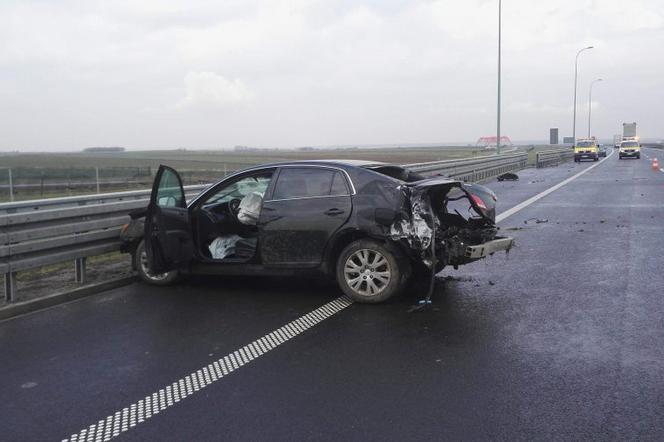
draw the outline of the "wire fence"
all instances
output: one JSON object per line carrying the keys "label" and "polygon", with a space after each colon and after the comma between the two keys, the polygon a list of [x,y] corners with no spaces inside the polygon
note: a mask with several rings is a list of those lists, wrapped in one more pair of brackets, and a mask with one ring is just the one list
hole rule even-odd
{"label": "wire fence", "polygon": [[[10,202],[30,199],[81,195],[139,189],[145,189],[151,186],[157,168],[150,167],[72,167],[68,168],[56,167],[15,167],[11,168],[0,168],[0,202]],[[218,164],[219,168],[205,169],[178,170],[184,185],[205,184],[222,178],[233,171],[224,164]]]}

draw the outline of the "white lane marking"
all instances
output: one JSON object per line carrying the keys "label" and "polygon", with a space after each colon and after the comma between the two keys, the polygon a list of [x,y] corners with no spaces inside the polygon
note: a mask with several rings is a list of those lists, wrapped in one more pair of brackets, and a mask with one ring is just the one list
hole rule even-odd
{"label": "white lane marking", "polygon": [[279,328],[274,331],[186,376],[132,404],[66,438],[62,442],[79,442],[83,441],[96,442],[108,441],[159,413],[217,381],[250,362],[341,311],[353,303],[349,298],[342,296]]}
{"label": "white lane marking", "polygon": [[572,181],[595,168],[612,156],[615,151],[612,151],[609,155],[597,163],[568,178],[546,190],[528,199],[501,213],[496,216],[496,223],[497,223],[511,216],[562,187]]}

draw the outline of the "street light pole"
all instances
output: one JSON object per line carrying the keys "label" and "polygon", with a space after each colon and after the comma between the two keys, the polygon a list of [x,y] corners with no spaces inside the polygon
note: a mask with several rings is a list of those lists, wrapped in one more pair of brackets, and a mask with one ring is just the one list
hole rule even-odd
{"label": "street light pole", "polygon": [[593,46],[588,46],[578,51],[575,58],[575,64],[574,87],[574,93],[573,116],[573,145],[576,145],[576,114],[577,94],[577,90],[578,68],[578,59],[580,54],[584,51],[593,48]]}
{"label": "street light pole", "polygon": [[497,92],[497,142],[496,153],[500,155],[501,128],[501,30],[502,0],[498,0],[498,69]]}
{"label": "street light pole", "polygon": [[592,137],[591,136],[591,125],[592,103],[592,91],[594,83],[598,82],[603,81],[602,77],[597,79],[593,80],[590,85],[589,98],[588,129],[588,138]]}

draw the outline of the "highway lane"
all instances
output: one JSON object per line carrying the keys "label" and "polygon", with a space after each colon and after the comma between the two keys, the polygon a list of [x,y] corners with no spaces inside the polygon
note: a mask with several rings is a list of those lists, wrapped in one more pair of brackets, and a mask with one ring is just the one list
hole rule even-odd
{"label": "highway lane", "polygon": [[[661,439],[664,356],[660,346],[664,333],[661,317],[664,305],[658,292],[663,283],[656,252],[662,240],[648,237],[659,230],[652,220],[663,215],[664,180],[644,162],[613,159],[515,216],[509,223],[517,226],[530,217],[546,217],[550,221],[517,231],[520,245],[510,260],[478,264],[451,274],[463,279],[448,282],[447,290],[436,297],[434,311],[407,314],[408,300],[378,307],[356,306],[293,342],[288,349],[257,361],[255,366],[237,375],[243,379],[220,386],[220,394],[211,401],[194,397],[179,410],[177,419],[162,422],[171,433],[203,440],[219,431],[233,439],[324,439],[357,438],[398,440],[423,439]],[[137,428],[136,438],[155,438],[163,428],[148,426]],[[246,426],[248,414],[258,425]],[[200,413],[223,408],[224,412]]]}
{"label": "highway lane", "polygon": [[[661,217],[664,175],[652,172],[644,161],[619,161],[615,157],[502,223],[518,239],[518,247],[507,260],[501,257],[446,273],[456,279],[439,284],[432,309],[418,313],[407,313],[420,294],[415,293],[383,306],[353,306],[147,422],[124,434],[124,438],[160,440],[338,438],[430,439],[444,437],[505,438],[661,435],[661,390],[642,390],[661,381],[662,354],[651,343],[662,338],[661,303],[652,292],[662,277],[643,278],[642,267],[654,269],[660,261],[647,258],[661,245],[639,235],[655,225],[650,216]],[[63,438],[339,295],[334,285],[296,281],[223,280],[223,296],[215,278],[166,289],[133,286],[0,324],[0,355],[4,365],[0,388],[11,393],[11,400],[0,403],[0,412],[11,419],[6,434],[10,440]],[[587,166],[586,162],[553,169],[523,171],[520,183],[494,183],[502,205],[520,201]],[[549,223],[523,225],[523,219],[545,216]],[[635,361],[646,366],[633,373]],[[596,206],[590,215],[584,208]]]}

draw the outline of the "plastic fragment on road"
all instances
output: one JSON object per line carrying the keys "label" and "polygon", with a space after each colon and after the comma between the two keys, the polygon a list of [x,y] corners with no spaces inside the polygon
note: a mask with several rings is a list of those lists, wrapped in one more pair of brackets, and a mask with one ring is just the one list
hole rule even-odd
{"label": "plastic fragment on road", "polygon": [[209,246],[209,250],[211,255],[213,259],[223,259],[228,256],[233,254],[235,250],[235,246],[238,241],[243,238],[238,235],[232,234],[234,235],[223,236],[215,238]]}
{"label": "plastic fragment on road", "polygon": [[516,181],[520,180],[518,175],[514,173],[509,172],[500,175],[497,177],[498,181]]}
{"label": "plastic fragment on road", "polygon": [[529,221],[535,221],[536,224],[547,223],[550,221],[548,219],[530,218],[531,219],[524,220],[524,224],[528,224]]}
{"label": "plastic fragment on road", "polygon": [[254,226],[257,224],[259,218],[263,200],[263,196],[257,192],[251,192],[242,198],[238,208],[238,213],[237,217],[240,222],[245,225]]}

